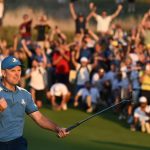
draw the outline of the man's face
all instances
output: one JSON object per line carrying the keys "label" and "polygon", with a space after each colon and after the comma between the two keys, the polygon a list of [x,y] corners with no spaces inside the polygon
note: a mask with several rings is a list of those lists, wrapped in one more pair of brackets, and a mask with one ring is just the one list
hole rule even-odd
{"label": "man's face", "polygon": [[102,16],[104,19],[107,15],[107,12],[105,11],[102,12]]}
{"label": "man's face", "polygon": [[98,72],[100,77],[103,77],[105,73],[106,72],[102,69],[99,69]]}
{"label": "man's face", "polygon": [[86,67],[88,64],[88,62],[84,61],[82,61],[81,64],[82,67]]}
{"label": "man's face", "polygon": [[140,107],[144,109],[147,105],[147,103],[140,103]]}
{"label": "man's face", "polygon": [[23,14],[23,20],[26,21],[30,18],[29,17],[26,13],[24,16]]}
{"label": "man's face", "polygon": [[2,75],[3,75],[5,81],[9,84],[14,86],[18,84],[20,80],[21,76],[21,67],[19,66],[17,66],[11,69],[7,69],[2,71]]}
{"label": "man's face", "polygon": [[80,23],[81,22],[85,21],[84,20],[84,17],[83,16],[79,16]]}

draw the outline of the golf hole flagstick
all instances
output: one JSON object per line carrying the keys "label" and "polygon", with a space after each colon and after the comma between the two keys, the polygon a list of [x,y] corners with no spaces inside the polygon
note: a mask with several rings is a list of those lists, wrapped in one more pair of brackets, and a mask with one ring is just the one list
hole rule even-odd
{"label": "golf hole flagstick", "polygon": [[72,130],[80,125],[85,122],[89,120],[102,113],[106,111],[119,105],[124,103],[131,102],[130,100],[122,100],[122,101],[118,103],[104,109],[86,118],[85,119],[78,122],[73,125],[72,125],[66,129],[67,132]]}

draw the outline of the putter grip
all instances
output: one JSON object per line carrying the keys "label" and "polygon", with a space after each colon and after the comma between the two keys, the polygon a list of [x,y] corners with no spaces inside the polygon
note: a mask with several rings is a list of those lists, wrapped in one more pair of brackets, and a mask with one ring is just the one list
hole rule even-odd
{"label": "putter grip", "polygon": [[77,123],[71,126],[66,129],[66,132],[68,132],[80,125],[81,124]]}

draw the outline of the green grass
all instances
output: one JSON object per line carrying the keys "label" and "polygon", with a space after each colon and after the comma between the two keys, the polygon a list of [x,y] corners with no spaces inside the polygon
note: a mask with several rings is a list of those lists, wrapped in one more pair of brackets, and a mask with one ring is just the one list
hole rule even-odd
{"label": "green grass", "polygon": [[[131,132],[125,122],[122,122],[117,120],[117,116],[113,114],[111,112],[105,113],[101,116],[99,116],[83,124],[77,128],[73,130],[72,131],[70,135],[64,139],[58,139],[54,133],[44,130],[40,128],[28,117],[26,118],[26,122],[25,126],[24,135],[27,138],[29,146],[29,150],[70,150],[113,150],[149,150],[150,148],[150,143],[149,141],[150,135],[139,132]],[[60,125],[66,127],[82,119],[83,119],[89,115],[79,110],[69,109],[68,111],[64,112],[56,112],[52,111],[48,108],[44,108],[40,110],[42,111],[41,112],[51,119],[56,122]]]}

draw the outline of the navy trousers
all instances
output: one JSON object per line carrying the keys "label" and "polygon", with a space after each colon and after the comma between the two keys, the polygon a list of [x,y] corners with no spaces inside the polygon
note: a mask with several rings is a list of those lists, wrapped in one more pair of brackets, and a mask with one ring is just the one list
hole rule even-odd
{"label": "navy trousers", "polygon": [[27,150],[27,143],[26,139],[22,138],[24,137],[20,137],[16,139],[11,141],[5,142],[0,142],[0,150]]}

